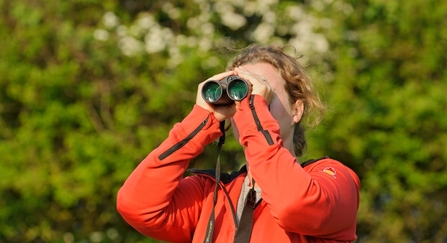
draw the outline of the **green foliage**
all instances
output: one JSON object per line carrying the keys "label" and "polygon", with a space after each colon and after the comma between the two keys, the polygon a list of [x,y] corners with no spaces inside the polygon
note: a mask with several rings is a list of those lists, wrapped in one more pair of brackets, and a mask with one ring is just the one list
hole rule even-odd
{"label": "green foliage", "polygon": [[[444,192],[447,187],[445,176],[447,155],[445,135],[447,124],[443,114],[447,103],[443,90],[447,88],[445,65],[447,58],[441,54],[447,52],[445,29],[447,23],[440,13],[447,13],[447,4],[431,1],[425,2],[411,1],[351,1],[354,11],[349,17],[341,16],[332,18],[336,24],[344,27],[332,40],[337,46],[328,57],[335,78],[326,85],[327,100],[332,106],[334,111],[314,137],[321,151],[326,151],[333,157],[338,158],[356,170],[362,179],[361,205],[358,217],[359,221],[358,230],[362,242],[443,242],[447,237],[446,225],[442,219],[447,216],[446,207],[442,202],[447,199]],[[330,5],[326,11],[331,12]]]}
{"label": "green foliage", "polygon": [[[215,1],[101,1],[93,0],[59,1],[0,0],[0,95],[0,194],[0,242],[153,242],[129,227],[115,211],[115,194],[134,167],[166,137],[173,124],[180,121],[193,107],[198,83],[223,70],[232,54],[224,48],[230,42],[236,49],[253,42],[264,43],[293,44],[309,69],[311,76],[318,81],[324,100],[331,106],[328,115],[320,126],[308,132],[309,147],[302,160],[328,155],[343,162],[356,171],[362,180],[361,201],[358,217],[359,242],[444,242],[447,238],[447,224],[442,219],[447,217],[446,198],[447,122],[445,118],[447,75],[445,70],[447,42],[447,3],[432,0],[424,1],[351,0],[347,1]],[[222,155],[224,170],[234,170],[244,163],[243,153],[230,133]],[[213,167],[217,158],[215,145],[210,145],[205,152],[192,162],[191,167]]]}

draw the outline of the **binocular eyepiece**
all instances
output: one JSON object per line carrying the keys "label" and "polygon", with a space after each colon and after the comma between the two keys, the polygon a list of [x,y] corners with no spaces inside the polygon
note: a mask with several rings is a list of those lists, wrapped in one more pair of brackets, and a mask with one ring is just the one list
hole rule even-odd
{"label": "binocular eyepiece", "polygon": [[203,99],[208,103],[218,105],[227,105],[232,103],[235,101],[239,101],[243,99],[248,95],[249,89],[248,82],[241,78],[237,76],[232,75],[227,77],[220,81],[210,80],[206,82],[203,86],[201,91]]}

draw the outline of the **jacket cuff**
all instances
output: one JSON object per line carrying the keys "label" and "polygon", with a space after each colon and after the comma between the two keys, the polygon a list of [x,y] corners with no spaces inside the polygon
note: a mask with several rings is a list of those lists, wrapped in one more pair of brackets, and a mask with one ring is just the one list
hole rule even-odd
{"label": "jacket cuff", "polygon": [[200,143],[203,145],[206,145],[217,139],[221,134],[219,121],[215,117],[213,113],[195,104],[193,108],[189,114],[178,124],[182,127],[185,134],[190,134],[193,130],[197,128],[200,123],[205,123],[201,130],[200,135],[201,139]]}

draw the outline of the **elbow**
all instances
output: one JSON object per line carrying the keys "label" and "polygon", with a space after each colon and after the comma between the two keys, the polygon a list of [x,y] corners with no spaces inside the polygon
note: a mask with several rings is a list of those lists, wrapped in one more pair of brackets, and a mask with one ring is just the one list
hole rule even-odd
{"label": "elbow", "polygon": [[116,208],[119,214],[124,217],[126,215],[130,214],[132,211],[130,206],[128,202],[118,193],[118,195],[116,201]]}
{"label": "elbow", "polygon": [[122,191],[120,190],[117,195],[116,204],[116,208],[119,214],[127,221],[127,218],[133,218],[136,216],[134,215],[133,215],[135,211],[130,204],[130,203],[122,193]]}
{"label": "elbow", "polygon": [[134,227],[135,227],[141,224],[144,220],[142,219],[141,210],[136,207],[134,203],[126,197],[122,192],[121,189],[118,193],[116,201],[116,208],[118,212],[127,223]]}

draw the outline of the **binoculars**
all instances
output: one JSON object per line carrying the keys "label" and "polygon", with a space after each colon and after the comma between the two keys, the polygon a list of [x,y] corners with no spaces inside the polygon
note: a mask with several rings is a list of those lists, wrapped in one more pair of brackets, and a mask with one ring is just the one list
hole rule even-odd
{"label": "binoculars", "polygon": [[237,76],[232,75],[227,77],[220,81],[210,80],[206,82],[203,86],[201,91],[203,99],[208,103],[218,105],[227,105],[232,103],[235,101],[239,101],[243,99],[247,96],[249,91],[249,87],[248,82],[241,78]]}

